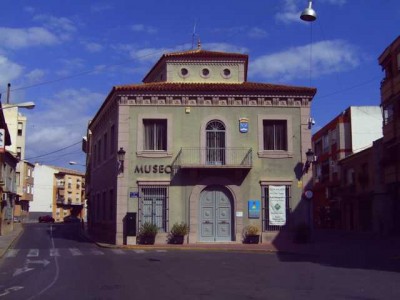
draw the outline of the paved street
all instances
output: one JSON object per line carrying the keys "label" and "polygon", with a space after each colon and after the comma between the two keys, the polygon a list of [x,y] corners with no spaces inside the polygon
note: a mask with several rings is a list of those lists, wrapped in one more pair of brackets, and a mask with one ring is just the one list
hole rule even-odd
{"label": "paved street", "polygon": [[277,252],[208,250],[203,248],[197,250],[179,251],[174,248],[149,247],[145,248],[103,248],[89,242],[80,235],[78,226],[64,224],[26,224],[22,235],[5,254],[0,261],[0,299],[177,299],[400,299],[400,258],[391,256],[366,259],[368,251],[351,253],[343,253],[341,246],[331,253],[299,253]]}

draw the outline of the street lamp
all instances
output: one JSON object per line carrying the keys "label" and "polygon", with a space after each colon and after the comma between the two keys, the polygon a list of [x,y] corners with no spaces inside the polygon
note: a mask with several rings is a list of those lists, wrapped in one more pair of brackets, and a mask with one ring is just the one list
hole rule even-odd
{"label": "street lamp", "polygon": [[122,148],[124,147],[120,147],[119,151],[117,153],[117,157],[119,165],[118,172],[119,173],[123,173],[124,171],[124,163],[126,151]]}
{"label": "street lamp", "polygon": [[306,160],[303,171],[303,174],[308,173],[308,171],[312,163],[314,163],[316,160],[316,158],[313,151],[311,149],[307,149],[309,150],[305,153],[306,155]]}
{"label": "street lamp", "polygon": [[6,109],[15,107],[20,108],[33,109],[35,107],[35,103],[31,101],[27,102],[23,102],[14,104],[5,104],[5,106],[0,108],[1,109],[3,110]]}
{"label": "street lamp", "polygon": [[312,22],[316,20],[317,19],[317,15],[315,11],[312,7],[312,2],[313,1],[309,0],[309,4],[307,8],[305,8],[301,14],[300,19],[307,22]]}

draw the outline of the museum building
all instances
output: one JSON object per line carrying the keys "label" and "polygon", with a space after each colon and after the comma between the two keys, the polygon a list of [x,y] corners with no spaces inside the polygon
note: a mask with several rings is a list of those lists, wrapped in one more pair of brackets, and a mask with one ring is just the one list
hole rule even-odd
{"label": "museum building", "polygon": [[242,242],[243,227],[250,224],[257,226],[261,233],[261,242],[272,239],[283,230],[310,221],[310,204],[304,198],[304,191],[311,177],[311,173],[305,173],[306,151],[311,148],[310,111],[311,102],[316,92],[316,88],[248,82],[248,55],[244,54],[209,51],[199,49],[164,54],[143,79],[143,83],[114,86],[88,126],[88,132],[83,144],[87,157],[86,196],[88,200],[88,224],[91,235],[97,239],[116,244],[136,244],[138,228],[146,222],[156,224],[158,228],[156,243],[167,243],[168,234],[173,224],[183,222],[189,225],[190,231],[185,239],[186,243]]}

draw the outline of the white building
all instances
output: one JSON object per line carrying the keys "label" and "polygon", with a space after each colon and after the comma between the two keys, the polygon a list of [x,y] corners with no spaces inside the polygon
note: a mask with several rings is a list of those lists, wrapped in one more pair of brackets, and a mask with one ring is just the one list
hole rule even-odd
{"label": "white building", "polygon": [[30,207],[30,212],[46,212],[51,213],[52,209],[54,194],[54,182],[55,174],[58,173],[58,170],[50,166],[40,164],[36,162],[34,172],[34,192],[33,201]]}

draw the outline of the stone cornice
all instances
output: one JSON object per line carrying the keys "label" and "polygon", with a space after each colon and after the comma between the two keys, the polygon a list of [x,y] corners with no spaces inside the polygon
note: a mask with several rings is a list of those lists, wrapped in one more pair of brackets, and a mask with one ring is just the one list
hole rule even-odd
{"label": "stone cornice", "polygon": [[149,94],[142,94],[128,95],[124,94],[117,97],[119,105],[146,106],[228,106],[232,107],[245,106],[270,107],[270,106],[283,107],[309,107],[312,97],[301,95],[272,95],[264,96],[242,95],[181,95],[177,94],[171,95]]}

